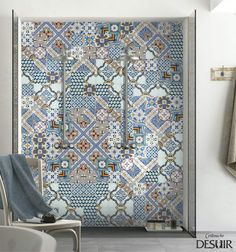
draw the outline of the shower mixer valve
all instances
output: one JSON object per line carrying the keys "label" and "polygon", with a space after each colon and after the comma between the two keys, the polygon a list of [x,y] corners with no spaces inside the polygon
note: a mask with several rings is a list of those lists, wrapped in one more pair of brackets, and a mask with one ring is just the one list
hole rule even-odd
{"label": "shower mixer valve", "polygon": [[119,148],[121,151],[121,155],[125,158],[129,158],[134,155],[134,150],[136,146],[135,144],[118,144],[118,147],[121,147]]}
{"label": "shower mixer valve", "polygon": [[127,150],[134,149],[136,148],[136,144],[135,143],[127,144],[126,145],[121,143],[117,143],[116,146],[117,149]]}
{"label": "shower mixer valve", "polygon": [[73,149],[74,147],[74,145],[68,142],[57,142],[59,143],[55,143],[54,147],[57,149]]}

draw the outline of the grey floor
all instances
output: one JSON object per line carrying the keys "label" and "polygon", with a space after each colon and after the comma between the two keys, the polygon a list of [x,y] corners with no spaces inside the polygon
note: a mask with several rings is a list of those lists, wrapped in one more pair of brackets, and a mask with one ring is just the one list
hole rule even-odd
{"label": "grey floor", "polygon": [[[219,252],[224,251],[236,251],[236,233],[223,233],[224,239],[233,239],[233,249],[196,249],[196,240],[199,239],[205,239],[206,233],[198,233],[197,235],[197,239],[191,238],[188,234],[154,233],[147,233],[144,229],[140,228],[88,228],[82,230],[82,252],[181,252],[204,251],[215,251]],[[59,234],[56,236],[58,247],[57,252],[68,252],[73,251],[72,238],[67,234]]]}

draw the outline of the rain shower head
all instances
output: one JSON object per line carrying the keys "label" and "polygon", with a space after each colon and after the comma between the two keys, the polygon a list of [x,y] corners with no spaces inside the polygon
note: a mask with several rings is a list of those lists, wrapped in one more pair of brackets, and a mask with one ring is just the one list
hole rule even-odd
{"label": "rain shower head", "polygon": [[133,54],[132,49],[133,49],[133,45],[132,47],[131,44],[127,46],[124,49],[122,54],[121,55],[118,60],[123,60],[134,61],[139,60],[139,57]]}
{"label": "rain shower head", "polygon": [[122,53],[118,60],[123,60],[127,59],[129,61],[134,61],[139,60],[139,57],[138,57],[134,55],[126,53],[128,52],[123,52],[125,53]]}
{"label": "rain shower head", "polygon": [[74,60],[74,58],[66,52],[65,46],[62,46],[61,53],[58,57],[55,58],[59,61],[65,62],[68,61],[70,61]]}

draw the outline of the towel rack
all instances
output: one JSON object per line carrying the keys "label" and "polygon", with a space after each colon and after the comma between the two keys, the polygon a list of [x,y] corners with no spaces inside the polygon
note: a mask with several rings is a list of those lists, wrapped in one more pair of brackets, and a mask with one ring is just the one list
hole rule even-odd
{"label": "towel rack", "polygon": [[234,76],[236,72],[236,67],[226,67],[222,66],[222,67],[215,68],[211,68],[211,80],[214,81],[232,81]]}

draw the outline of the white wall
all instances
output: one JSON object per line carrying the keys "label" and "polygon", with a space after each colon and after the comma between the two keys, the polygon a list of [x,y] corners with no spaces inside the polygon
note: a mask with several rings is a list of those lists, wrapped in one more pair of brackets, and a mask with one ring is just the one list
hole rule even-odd
{"label": "white wall", "polygon": [[156,17],[167,16],[171,17],[188,16],[196,8],[198,12],[197,31],[197,230],[236,230],[236,200],[235,196],[236,190],[236,179],[232,178],[223,168],[226,146],[226,140],[224,132],[228,129],[227,121],[228,115],[225,111],[231,109],[233,85],[227,82],[210,82],[210,67],[225,65],[230,66],[236,65],[236,15],[227,15],[213,14],[209,12],[209,2],[205,0],[148,0],[144,1],[132,0],[121,0],[117,1],[105,0],[70,0],[66,1],[50,0],[33,1],[29,0],[1,0],[0,9],[0,23],[1,27],[0,44],[0,136],[0,154],[11,152],[11,8],[15,10],[20,16],[29,17],[119,17]]}
{"label": "white wall", "polygon": [[198,33],[197,48],[198,52],[197,75],[197,224],[199,230],[232,230],[236,231],[236,203],[235,199],[236,189],[236,179],[232,177],[225,171],[224,166],[228,144],[228,133],[230,126],[230,117],[231,113],[234,87],[232,83],[228,82],[210,82],[209,68],[223,65],[228,66],[236,66],[236,32],[234,31],[236,27],[236,15],[209,14],[202,11],[199,16],[197,29]]}

